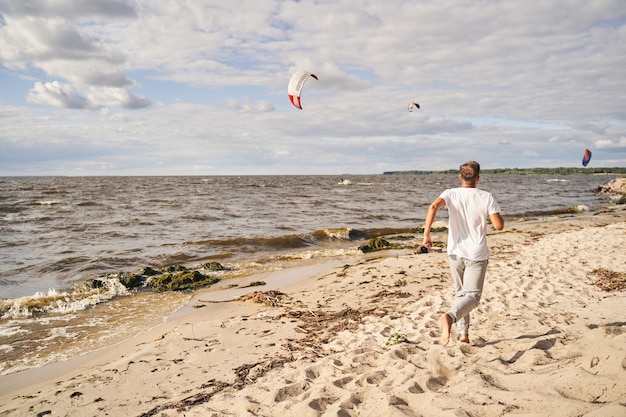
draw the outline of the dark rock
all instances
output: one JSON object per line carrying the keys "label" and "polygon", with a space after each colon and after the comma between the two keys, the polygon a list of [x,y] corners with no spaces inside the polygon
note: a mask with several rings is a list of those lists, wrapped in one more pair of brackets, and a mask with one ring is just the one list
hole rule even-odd
{"label": "dark rock", "polygon": [[119,282],[127,288],[130,289],[142,286],[145,280],[141,275],[137,275],[130,273],[126,272],[118,273],[118,278]]}
{"label": "dark rock", "polygon": [[166,272],[173,273],[173,272],[186,271],[190,269],[182,265],[172,265],[168,267],[167,266]]}
{"label": "dark rock", "polygon": [[358,249],[365,253],[371,252],[379,250],[383,250],[391,248],[392,245],[386,240],[380,237],[376,237],[369,240],[367,244],[360,246]]}
{"label": "dark rock", "polygon": [[88,279],[88,280],[84,282],[84,286],[89,289],[97,289],[104,288],[106,285],[104,281],[99,279]]}
{"label": "dark rock", "polygon": [[171,290],[176,291],[186,290],[209,286],[219,281],[218,278],[208,276],[196,271],[185,270],[172,273],[167,273],[158,277],[154,277],[146,284],[150,287],[157,291],[167,291]]}
{"label": "dark rock", "polygon": [[216,271],[230,270],[230,268],[227,268],[218,262],[213,261],[200,265],[204,269]]}
{"label": "dark rock", "polygon": [[158,275],[160,272],[150,267],[146,267],[141,270],[139,274],[142,275],[147,276],[151,276]]}

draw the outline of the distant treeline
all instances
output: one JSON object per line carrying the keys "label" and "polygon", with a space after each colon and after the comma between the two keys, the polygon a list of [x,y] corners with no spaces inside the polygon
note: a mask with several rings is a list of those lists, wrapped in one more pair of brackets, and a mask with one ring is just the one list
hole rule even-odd
{"label": "distant treeline", "polygon": [[[582,168],[560,167],[558,168],[523,168],[525,169],[515,168],[481,169],[481,174],[500,174],[523,175],[536,174],[559,175],[586,174],[626,174],[626,167],[598,168]],[[450,170],[432,171],[419,170],[401,171],[386,171],[382,175],[403,175],[408,174],[415,175],[438,174],[456,174],[460,171],[457,169],[448,169]]]}

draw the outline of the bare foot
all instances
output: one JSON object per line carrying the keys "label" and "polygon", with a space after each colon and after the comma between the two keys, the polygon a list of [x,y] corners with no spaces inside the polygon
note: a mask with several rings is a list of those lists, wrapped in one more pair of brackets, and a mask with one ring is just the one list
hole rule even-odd
{"label": "bare foot", "polygon": [[459,336],[459,341],[463,343],[470,343],[469,335],[467,334],[463,334]]}
{"label": "bare foot", "polygon": [[452,318],[451,318],[447,313],[442,315],[440,319],[442,323],[442,327],[441,342],[443,346],[447,346],[449,342],[451,329],[453,322]]}

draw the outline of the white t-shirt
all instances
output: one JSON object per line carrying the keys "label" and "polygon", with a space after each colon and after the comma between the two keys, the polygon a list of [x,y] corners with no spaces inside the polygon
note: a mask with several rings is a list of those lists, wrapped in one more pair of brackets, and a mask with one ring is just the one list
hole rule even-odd
{"label": "white t-shirt", "polygon": [[444,201],[449,213],[447,252],[450,255],[456,255],[471,260],[480,261],[488,259],[490,254],[486,239],[487,219],[492,214],[500,212],[500,207],[490,192],[474,188],[466,188],[460,187],[444,190],[440,196]]}

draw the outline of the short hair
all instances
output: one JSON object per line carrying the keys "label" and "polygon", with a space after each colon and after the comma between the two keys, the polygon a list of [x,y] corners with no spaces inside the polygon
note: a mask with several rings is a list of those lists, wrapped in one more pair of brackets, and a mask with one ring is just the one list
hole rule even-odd
{"label": "short hair", "polygon": [[477,181],[480,173],[480,164],[477,162],[472,160],[465,163],[460,166],[460,174],[463,181],[464,182],[474,185]]}

